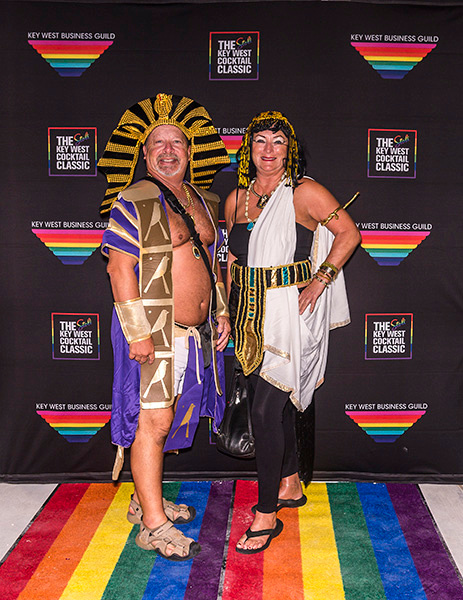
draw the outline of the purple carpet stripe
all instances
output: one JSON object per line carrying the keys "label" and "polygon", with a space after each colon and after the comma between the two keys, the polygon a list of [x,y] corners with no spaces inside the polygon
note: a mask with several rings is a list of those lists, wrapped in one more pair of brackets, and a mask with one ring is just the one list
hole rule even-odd
{"label": "purple carpet stripe", "polygon": [[400,525],[428,600],[463,600],[463,588],[439,536],[429,513],[416,486],[412,484],[401,484],[394,483],[386,485]]}
{"label": "purple carpet stripe", "polygon": [[[174,562],[158,556],[155,561],[142,600],[183,600],[185,595],[192,566],[201,553],[195,559],[182,562]],[[182,483],[176,502],[194,506],[197,512],[196,518],[188,524],[177,526],[186,536],[198,540],[202,523],[208,500],[211,485],[211,481],[196,482],[196,481]]]}
{"label": "purple carpet stripe", "polygon": [[372,544],[387,600],[428,600],[425,593],[406,542],[385,484],[357,483],[357,487]]}
{"label": "purple carpet stripe", "polygon": [[184,600],[216,600],[218,596],[218,591],[223,560],[223,555],[226,539],[228,519],[233,491],[233,481],[217,481],[212,483],[208,501],[198,541],[201,545],[202,551],[195,559],[192,566]]}

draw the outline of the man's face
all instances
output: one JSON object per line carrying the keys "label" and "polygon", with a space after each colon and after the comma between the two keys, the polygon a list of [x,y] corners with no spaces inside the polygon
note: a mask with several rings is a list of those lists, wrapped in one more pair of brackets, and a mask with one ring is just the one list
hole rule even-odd
{"label": "man's face", "polygon": [[148,137],[143,148],[146,165],[148,172],[155,177],[159,174],[164,177],[172,177],[178,175],[183,179],[190,157],[190,148],[187,139],[183,133],[178,127],[171,125],[162,125],[155,128]]}

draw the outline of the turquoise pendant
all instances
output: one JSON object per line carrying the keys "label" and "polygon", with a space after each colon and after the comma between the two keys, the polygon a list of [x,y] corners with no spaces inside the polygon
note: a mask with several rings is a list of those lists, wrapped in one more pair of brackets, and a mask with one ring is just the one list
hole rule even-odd
{"label": "turquoise pendant", "polygon": [[249,222],[247,226],[247,230],[250,231],[252,230],[255,224],[255,222]]}

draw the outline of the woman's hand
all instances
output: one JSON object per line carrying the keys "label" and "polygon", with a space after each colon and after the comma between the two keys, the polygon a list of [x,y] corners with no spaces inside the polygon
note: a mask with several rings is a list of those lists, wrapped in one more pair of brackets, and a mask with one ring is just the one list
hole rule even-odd
{"label": "woman's hand", "polygon": [[303,290],[299,295],[299,313],[302,314],[307,308],[310,304],[310,312],[311,314],[314,310],[317,300],[324,291],[325,285],[316,279],[312,279],[312,280]]}

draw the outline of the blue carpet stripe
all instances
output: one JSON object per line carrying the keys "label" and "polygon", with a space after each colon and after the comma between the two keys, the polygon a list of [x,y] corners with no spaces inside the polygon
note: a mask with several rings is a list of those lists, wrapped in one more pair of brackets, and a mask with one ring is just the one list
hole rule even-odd
{"label": "blue carpet stripe", "polygon": [[387,600],[402,600],[406,599],[421,600],[427,600],[426,596],[391,501],[385,484],[356,483],[362,505],[370,537],[385,591]]}
{"label": "blue carpet stripe", "polygon": [[[191,569],[192,561],[178,562],[173,562],[157,556],[143,596],[143,600],[183,600]],[[197,517],[190,523],[177,526],[185,535],[194,539],[198,539],[210,491],[211,482],[205,481],[203,482],[183,482],[177,498],[176,503],[182,503],[196,507]]]}

